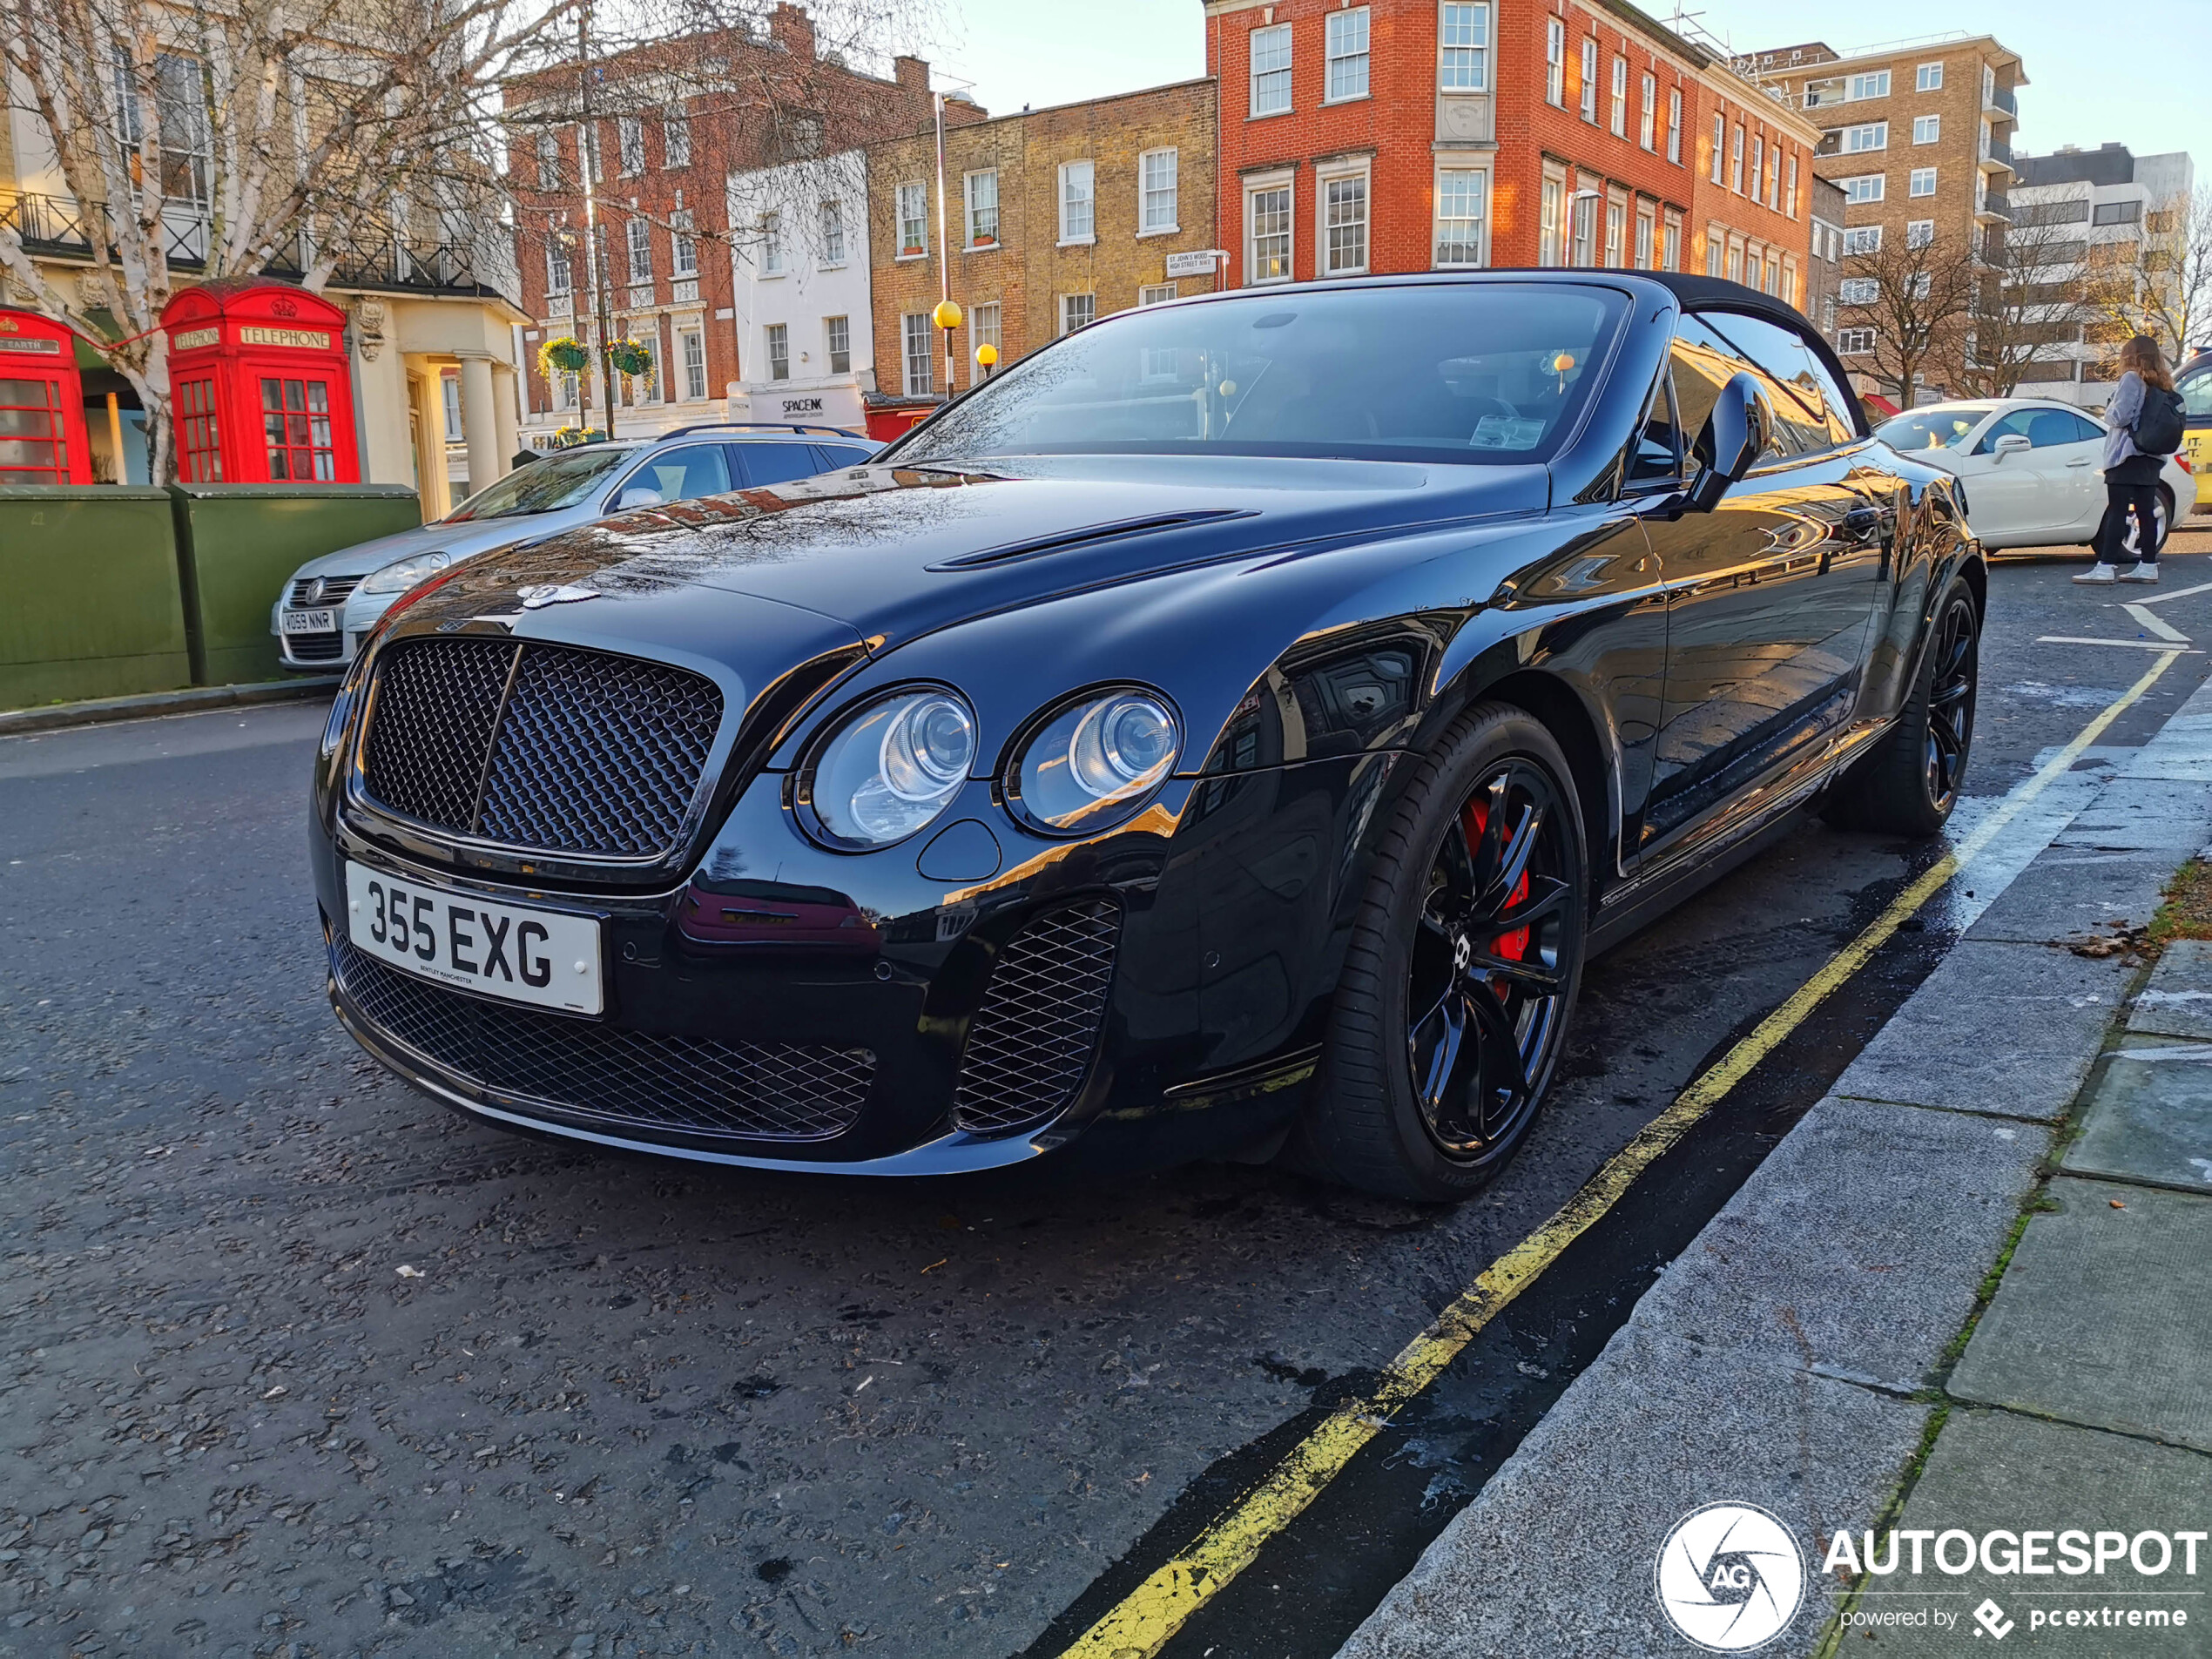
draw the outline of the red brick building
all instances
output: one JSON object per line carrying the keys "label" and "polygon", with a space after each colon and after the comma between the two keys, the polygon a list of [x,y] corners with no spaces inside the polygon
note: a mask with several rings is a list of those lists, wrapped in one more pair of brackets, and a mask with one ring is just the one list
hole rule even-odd
{"label": "red brick building", "polygon": [[1624,0],[1519,3],[1514,0],[1206,0],[1207,63],[1220,84],[1219,199],[1217,211],[1232,285],[1436,269],[1556,265],[1710,270],[1798,300],[1810,246],[1809,196],[1818,127],[1732,71],[1711,51],[1669,30]]}
{"label": "red brick building", "polygon": [[[660,41],[596,59],[591,93],[600,260],[616,336],[638,338],[654,347],[654,372],[617,383],[617,431],[639,434],[727,417],[726,388],[742,377],[734,314],[729,182],[732,173],[852,150],[885,134],[909,132],[932,118],[928,64],[913,57],[896,57],[889,81],[853,71],[800,5],[776,4],[760,36],[734,29]],[[536,367],[537,345],[550,335],[597,341],[587,255],[579,76],[571,63],[509,87],[505,98],[524,307],[524,441],[540,448],[563,425],[603,425],[596,363],[586,391],[570,375],[550,385]],[[759,233],[750,225],[733,233],[739,243]]]}

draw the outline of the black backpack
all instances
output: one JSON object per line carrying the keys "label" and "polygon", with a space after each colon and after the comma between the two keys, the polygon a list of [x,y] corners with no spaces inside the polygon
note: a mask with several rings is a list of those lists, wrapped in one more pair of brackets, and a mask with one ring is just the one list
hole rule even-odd
{"label": "black backpack", "polygon": [[2182,448],[2184,428],[2184,403],[2178,393],[2145,383],[2143,405],[2130,428],[2130,436],[2137,451],[2147,455],[2163,456],[2173,455]]}

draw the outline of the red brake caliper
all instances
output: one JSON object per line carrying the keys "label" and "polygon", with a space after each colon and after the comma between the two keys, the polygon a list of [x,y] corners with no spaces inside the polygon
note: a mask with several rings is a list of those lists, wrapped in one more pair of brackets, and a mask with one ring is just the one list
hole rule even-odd
{"label": "red brake caliper", "polygon": [[[1496,937],[1491,947],[1494,954],[1513,961],[1523,960],[1530,941],[1530,930],[1525,927]],[[1463,811],[1463,826],[1470,848],[1479,844],[1487,825],[1487,805],[1479,799],[1470,801]],[[1526,869],[1508,898],[1508,904],[1519,904],[1527,899],[1529,890],[1529,879]],[[1501,982],[1494,982],[1494,988],[1501,1001],[1507,997],[1507,987]]]}

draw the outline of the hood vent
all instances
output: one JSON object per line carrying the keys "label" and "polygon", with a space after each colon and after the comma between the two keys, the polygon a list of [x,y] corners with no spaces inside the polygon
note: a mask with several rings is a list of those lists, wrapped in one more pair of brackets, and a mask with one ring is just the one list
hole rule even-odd
{"label": "hood vent", "polygon": [[927,566],[933,573],[995,566],[1049,553],[1185,526],[1257,516],[1256,509],[1222,509],[1157,515],[1110,522],[1056,535],[1008,543],[961,555]]}

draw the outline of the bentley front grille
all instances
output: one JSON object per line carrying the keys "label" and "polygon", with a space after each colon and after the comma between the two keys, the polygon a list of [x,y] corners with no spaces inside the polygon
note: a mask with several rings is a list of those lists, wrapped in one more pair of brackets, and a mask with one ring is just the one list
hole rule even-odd
{"label": "bentley front grille", "polygon": [[971,1023],[954,1103],[954,1118],[959,1128],[975,1133],[1001,1132],[1039,1122],[1061,1111],[1074,1098],[1089,1069],[1109,998],[1121,921],[1121,908],[1113,900],[1099,899],[1046,913],[1024,925],[1002,949],[988,980],[981,1008]]}
{"label": "bentley front grille", "polygon": [[363,745],[362,782],[368,799],[391,812],[437,828],[525,849],[602,857],[651,857],[671,851],[700,781],[723,713],[723,695],[711,680],[685,669],[608,653],[529,642],[461,638],[401,641],[383,653]]}
{"label": "bentley front grille", "polygon": [[524,1111],[533,1103],[596,1126],[747,1140],[811,1141],[826,1139],[849,1130],[863,1108],[875,1071],[875,1054],[865,1049],[725,1041],[689,1035],[650,1034],[492,1001],[442,988],[389,967],[356,948],[339,932],[330,944],[332,969],[356,1015],[379,1033],[465,1081],[516,1100]]}

